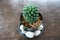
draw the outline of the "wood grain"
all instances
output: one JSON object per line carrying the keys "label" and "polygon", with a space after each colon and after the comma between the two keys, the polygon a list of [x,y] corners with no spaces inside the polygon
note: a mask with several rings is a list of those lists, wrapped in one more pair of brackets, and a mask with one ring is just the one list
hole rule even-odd
{"label": "wood grain", "polygon": [[[60,40],[60,0],[0,0],[0,40]],[[44,23],[44,33],[43,31],[42,35],[39,36],[39,37],[31,39],[24,38],[23,35],[22,37],[20,33],[19,35],[18,28],[19,18],[23,7],[24,7],[25,4],[29,4],[27,3],[33,3],[37,5],[40,13],[42,14],[44,21],[45,25]]]}

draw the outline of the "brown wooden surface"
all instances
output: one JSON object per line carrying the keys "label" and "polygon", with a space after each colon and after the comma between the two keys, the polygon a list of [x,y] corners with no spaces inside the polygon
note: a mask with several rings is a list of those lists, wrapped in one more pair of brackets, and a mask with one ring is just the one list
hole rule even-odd
{"label": "brown wooden surface", "polygon": [[[0,40],[60,40],[60,0],[0,0]],[[42,14],[44,21],[45,25],[43,26],[45,26],[44,31],[41,36],[38,37],[33,39],[27,39],[21,36],[17,30],[18,30],[19,17],[21,13],[21,11],[24,5],[29,3],[32,3],[37,4],[38,7],[41,14]]]}

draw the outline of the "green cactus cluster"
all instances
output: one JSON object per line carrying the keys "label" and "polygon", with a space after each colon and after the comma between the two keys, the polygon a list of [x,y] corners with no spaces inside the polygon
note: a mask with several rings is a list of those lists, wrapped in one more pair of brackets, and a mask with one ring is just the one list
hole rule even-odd
{"label": "green cactus cluster", "polygon": [[23,11],[22,9],[23,16],[26,22],[30,23],[31,24],[38,20],[39,13],[38,10],[37,6],[36,6],[32,4],[27,4],[29,5],[24,6]]}

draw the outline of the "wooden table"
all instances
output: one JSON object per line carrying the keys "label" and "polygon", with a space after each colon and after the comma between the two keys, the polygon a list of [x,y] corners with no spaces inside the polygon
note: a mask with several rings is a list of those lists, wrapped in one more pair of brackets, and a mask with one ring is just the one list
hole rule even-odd
{"label": "wooden table", "polygon": [[[60,40],[60,1],[58,0],[0,0],[0,40]],[[19,18],[23,7],[24,7],[25,4],[29,4],[27,3],[33,3],[37,5],[39,9],[39,11],[42,15],[44,20],[45,25],[44,26],[44,31],[41,36],[37,37],[38,38],[29,39],[25,38],[19,34],[18,29]]]}

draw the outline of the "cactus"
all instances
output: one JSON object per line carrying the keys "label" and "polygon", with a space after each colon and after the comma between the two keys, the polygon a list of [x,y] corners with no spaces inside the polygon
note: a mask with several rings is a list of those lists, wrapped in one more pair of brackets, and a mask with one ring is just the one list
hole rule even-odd
{"label": "cactus", "polygon": [[37,21],[38,19],[38,17],[39,15],[37,6],[36,6],[32,4],[29,4],[25,6],[22,11],[23,15],[23,17],[25,20],[27,22],[31,24]]}

